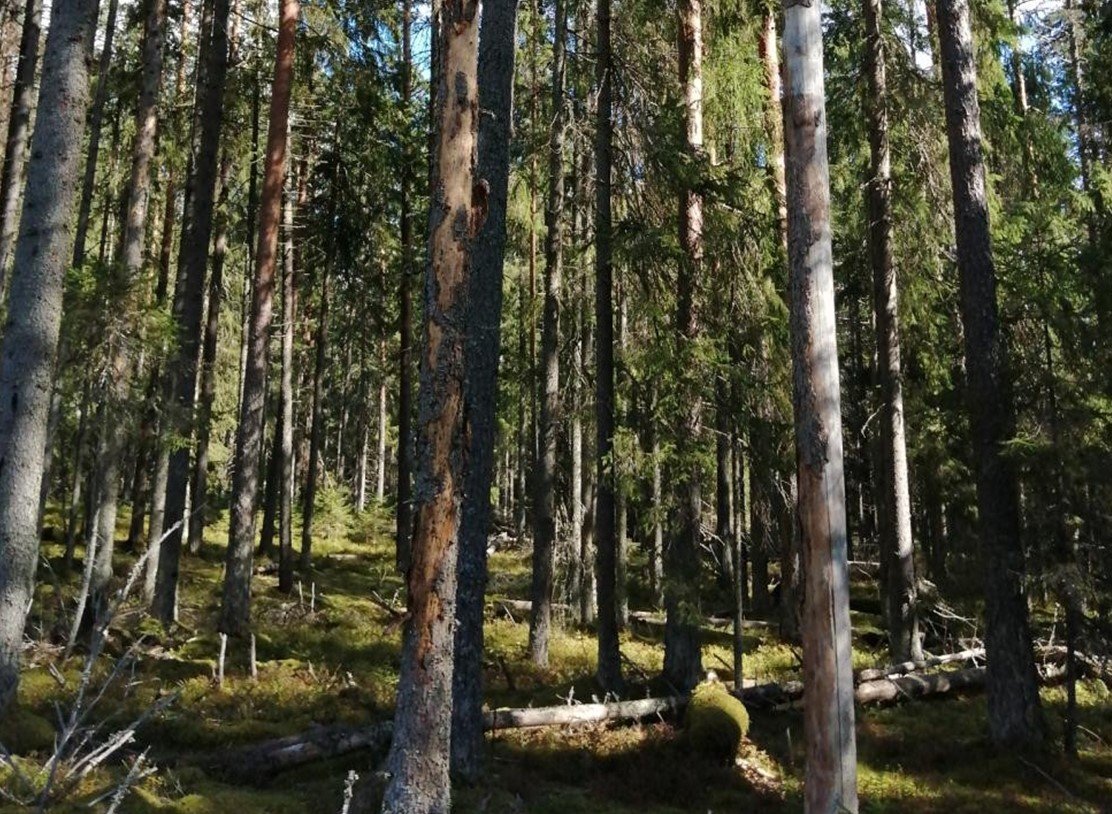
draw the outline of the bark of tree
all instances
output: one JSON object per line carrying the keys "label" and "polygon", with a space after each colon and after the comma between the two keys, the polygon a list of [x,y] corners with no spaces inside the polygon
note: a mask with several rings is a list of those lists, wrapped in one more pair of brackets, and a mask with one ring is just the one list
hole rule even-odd
{"label": "bark of tree", "polygon": [[[152,455],[156,472],[162,472],[163,453],[161,432],[164,421],[158,403],[163,375],[160,364],[156,363],[151,368],[145,396],[145,413],[141,423],[132,479],[133,499],[131,519],[127,543],[129,550],[136,550],[143,535],[143,524],[149,508],[153,518],[156,491],[159,499],[159,513],[164,510],[166,479],[161,480],[156,489],[152,476]],[[155,298],[155,304],[159,309],[165,305],[169,287],[169,274],[173,248],[177,193],[177,162],[167,159],[164,206],[162,217]],[[188,42],[191,26],[190,3],[181,6],[182,14],[174,94],[177,99],[184,93]],[[152,553],[147,562],[147,574],[156,576],[158,556]],[[175,113],[168,111],[166,115],[170,120],[170,128],[174,127],[181,120]],[[144,595],[148,603],[153,597],[154,582],[150,582],[151,592]],[[158,547],[161,536],[161,529],[153,538],[153,544]],[[148,545],[152,542],[148,533]]]}
{"label": "bark of tree", "polygon": [[220,622],[221,632],[238,636],[246,634],[249,628],[251,581],[259,466],[262,449],[269,334],[272,317],[283,187],[286,173],[289,110],[292,91],[295,43],[300,5],[298,0],[282,0],[270,108],[263,186],[261,194],[251,310],[247,365],[234,455],[231,516]]}
{"label": "bark of tree", "polygon": [[497,378],[501,343],[502,284],[506,237],[506,211],[508,194],[517,12],[518,0],[487,0],[483,13],[479,42],[477,80],[482,117],[478,125],[478,177],[489,186],[487,219],[472,245],[463,396],[466,410],[469,445],[460,522],[454,668],[452,683],[451,769],[454,776],[472,784],[480,779],[483,751],[482,696],[483,611],[487,569],[486,557],[491,515],[490,497],[496,427]]}
{"label": "bark of tree", "polygon": [[559,366],[560,299],[562,294],[564,217],[564,176],[563,155],[567,121],[567,107],[565,97],[567,15],[564,0],[554,0],[555,25],[552,64],[552,121],[549,136],[549,192],[546,210],[546,225],[544,285],[545,289],[541,344],[542,370],[540,399],[540,452],[536,477],[532,569],[532,590],[533,614],[530,624],[529,642],[531,658],[536,666],[547,667],[554,578],[555,551],[557,532],[555,493],[559,427],[561,410]]}
{"label": "bark of tree", "polygon": [[[198,78],[200,83],[194,121],[199,138],[191,160],[192,168],[186,195],[173,314],[176,324],[175,345],[165,384],[165,398],[169,429],[184,440],[192,437],[197,368],[201,341],[205,275],[212,229],[213,209],[218,169],[220,135],[224,114],[224,91],[227,71],[229,0],[213,0],[202,15]],[[153,613],[165,626],[172,624],[176,616],[177,588],[183,532],[178,522],[184,520],[187,486],[190,473],[190,447],[184,444],[170,453],[163,522],[172,530],[161,543]]]}
{"label": "bark of tree", "polygon": [[[294,336],[296,320],[296,284],[294,254],[294,208],[292,190],[288,190],[283,203],[284,237],[282,289],[280,412],[280,432],[276,437],[278,456],[278,482],[276,487],[279,527],[279,550],[278,587],[281,592],[288,593],[293,589],[294,556],[293,547],[293,507],[296,479],[294,453]],[[309,467],[314,466],[311,456]]]}
{"label": "bark of tree", "polygon": [[596,427],[596,494],[593,529],[597,558],[598,680],[604,691],[619,691],[623,685],[619,646],[617,604],[617,551],[615,505],[615,482],[611,459],[614,443],[614,358],[612,241],[613,79],[611,32],[611,0],[598,0],[596,14],[597,37],[596,80],[597,87],[596,136],[595,289]]}
{"label": "bark of tree", "polygon": [[[300,566],[302,572],[308,572],[311,565],[312,529],[315,497],[319,470],[323,464],[321,457],[323,422],[324,377],[326,364],[329,309],[329,271],[326,265],[321,270],[321,280],[320,307],[315,342],[315,359],[311,413],[310,443],[302,512],[303,522],[301,533]],[[342,449],[338,444],[337,455],[342,458]]]}
{"label": "bark of tree", "polygon": [[786,246],[787,233],[786,177],[783,148],[784,140],[784,122],[782,104],[782,79],[775,13],[770,8],[764,13],[758,42],[766,91],[768,96],[764,114],[765,131],[769,141],[771,152],[769,163],[769,180],[777,207],[778,223],[781,239]]}
{"label": "bark of tree", "polygon": [[[396,502],[396,567],[402,575],[408,574],[413,518],[412,495],[412,467],[413,463],[412,434],[412,311],[411,278],[415,272],[415,254],[413,238],[411,193],[412,185],[412,157],[403,149],[400,162],[401,207],[400,218],[401,264],[399,279],[398,424]],[[411,41],[412,0],[402,0],[402,98],[403,118],[409,118],[412,99],[412,77],[413,65]]]}
{"label": "bark of tree", "polygon": [[974,50],[968,0],[938,0],[937,10],[953,198],[966,370],[966,395],[971,422],[980,528],[986,581],[986,645],[989,661],[987,686],[990,734],[995,743],[1029,747],[1042,743],[1046,732],[1040,705],[1024,585],[1025,563],[1021,537],[1016,472],[1003,447],[1013,433],[1014,411],[1004,340],[1000,330],[988,209]]}
{"label": "bark of tree", "polygon": [[31,131],[31,117],[36,105],[35,80],[41,35],[42,0],[26,0],[15,80],[2,170],[0,174],[0,304],[4,300],[7,283],[7,267],[18,229],[20,190],[26,156],[28,139]]}
{"label": "bark of tree", "polygon": [[274,554],[274,540],[275,536],[278,500],[278,488],[281,481],[282,449],[282,439],[285,435],[283,411],[279,403],[278,413],[265,473],[266,480],[264,490],[262,512],[263,512],[258,552],[261,556]]}
{"label": "bark of tree", "polygon": [[408,573],[408,604],[392,747],[386,763],[389,780],[384,791],[383,814],[447,814],[451,806],[449,773],[457,567],[463,499],[468,477],[466,391],[470,360],[466,349],[471,288],[471,243],[483,227],[488,207],[488,186],[476,178],[479,113],[477,80],[479,3],[475,0],[442,6],[435,88],[435,154],[433,188],[437,190],[429,217],[429,264],[425,282],[425,323],[420,386],[419,441],[417,451],[416,507],[411,566]]}
{"label": "bark of tree", "polygon": [[[687,406],[677,431],[676,445],[679,471],[675,473],[677,504],[675,537],[666,549],[665,566],[665,600],[667,619],[665,634],[664,676],[679,691],[691,690],[702,678],[700,639],[696,618],[699,614],[698,579],[700,568],[701,522],[701,468],[697,461],[698,444],[702,433],[702,412],[701,383],[690,371],[681,378],[686,389]],[[701,193],[687,185],[681,192],[679,208],[679,235],[682,254],[677,293],[676,334],[680,361],[693,359],[700,331],[696,300],[703,270],[703,213]],[[701,159],[703,148],[703,96],[702,69],[703,41],[701,0],[681,0],[678,6],[678,28],[679,76],[684,96],[685,152],[693,162]]]}
{"label": "bark of tree", "polygon": [[212,268],[208,288],[208,302],[200,364],[200,390],[197,410],[196,451],[194,458],[190,493],[193,510],[188,519],[188,550],[194,553],[200,551],[207,518],[209,447],[211,437],[213,409],[216,391],[216,361],[221,307],[224,298],[223,272],[227,254],[229,219],[229,188],[231,180],[231,156],[225,148],[221,163],[219,182],[220,191],[216,217],[217,223],[212,258]]}
{"label": "bark of tree", "polygon": [[892,249],[892,185],[888,125],[888,100],[884,42],[882,33],[883,0],[864,0],[865,41],[864,64],[867,81],[865,110],[870,148],[870,169],[866,186],[869,254],[872,271],[877,364],[881,403],[879,497],[884,509],[880,512],[882,556],[887,560],[885,588],[890,655],[895,662],[923,657],[918,622],[916,578],[912,534],[907,451],[905,439],[897,278]]}
{"label": "bark of tree", "polygon": [[118,7],[118,0],[109,0],[103,43],[98,62],[96,90],[88,118],[89,136],[87,154],[74,243],[73,265],[80,268],[85,262],[87,232],[92,206],[105,106],[108,96],[109,78],[112,62]]}
{"label": "bark of tree", "polygon": [[805,590],[803,630],[806,759],[805,810],[814,814],[857,810],[856,768],[850,626],[839,377],[837,355],[821,24],[820,7],[786,0],[784,30],[788,216],[788,241],[799,528],[801,535]]}
{"label": "bark of tree", "polygon": [[24,625],[32,593],[39,548],[38,527],[38,501],[42,477],[43,451],[52,391],[54,355],[58,344],[65,269],[72,244],[72,213],[78,177],[80,149],[88,100],[87,67],[95,22],[96,0],[55,0],[43,61],[39,114],[32,137],[24,211],[15,252],[8,315],[0,348],[0,715],[9,707],[18,687]]}
{"label": "bark of tree", "polygon": [[[307,573],[311,565],[312,529],[317,482],[320,470],[323,466],[322,456],[324,397],[324,380],[328,343],[328,327],[330,300],[329,277],[334,247],[330,244],[329,252],[321,269],[320,300],[315,348],[316,355],[314,372],[309,457],[304,495],[300,561],[300,569]],[[340,400],[344,406],[336,452],[340,471],[337,480],[343,481],[343,445],[342,438],[346,415],[348,375],[352,369],[350,357],[351,346],[347,345],[348,362],[345,366],[345,378]],[[336,154],[330,186],[329,200],[327,212],[328,222],[334,222],[337,202],[340,166],[339,160],[340,137],[337,125],[335,148]]]}
{"label": "bark of tree", "polygon": [[[124,294],[124,308],[130,311],[138,309],[145,254],[145,244],[151,182],[151,164],[155,154],[158,119],[158,100],[161,84],[166,12],[165,0],[150,0],[145,21],[142,78],[136,116],[136,126],[128,188],[125,194],[126,210],[118,267],[112,272]],[[97,560],[92,576],[90,610],[99,615],[107,600],[106,591],[113,572],[114,543],[119,494],[121,457],[129,428],[121,413],[128,397],[133,341],[130,337],[116,336],[109,339],[110,347],[114,345],[109,374],[111,384],[101,403],[105,422],[100,429],[104,436],[97,464]]]}

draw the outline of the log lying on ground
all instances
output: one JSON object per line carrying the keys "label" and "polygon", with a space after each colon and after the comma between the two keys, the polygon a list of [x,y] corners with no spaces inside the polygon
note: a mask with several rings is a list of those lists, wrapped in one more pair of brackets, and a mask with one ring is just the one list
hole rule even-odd
{"label": "log lying on ground", "polygon": [[866,668],[855,672],[854,678],[856,683],[860,683],[922,671],[930,668],[958,662],[972,661],[985,658],[985,648],[971,648],[959,652],[930,657],[920,661],[908,661],[875,668]]}
{"label": "log lying on ground", "polygon": [[[286,770],[317,761],[336,758],[361,750],[386,751],[392,735],[393,721],[382,721],[361,727],[347,725],[315,726],[305,732],[205,757],[201,761],[229,778],[250,780],[272,776]],[[532,708],[503,708],[484,713],[484,727],[486,731],[595,723],[607,721],[631,722],[672,714],[682,710],[688,700],[684,697],[673,696],[607,703],[582,704]]]}
{"label": "log lying on ground", "polygon": [[[666,623],[665,615],[644,611],[633,611],[629,613],[630,621],[656,628],[664,628]],[[732,618],[710,617],[705,620],[706,625],[713,628],[720,628],[731,627],[733,623]],[[766,621],[745,619],[742,623],[742,629],[765,629],[773,627],[772,623]]]}
{"label": "log lying on ground", "polygon": [[504,708],[484,713],[484,730],[491,731],[505,729],[526,728],[611,721],[636,721],[677,712],[686,705],[686,697],[672,696],[608,703],[598,703],[532,708]]}
{"label": "log lying on ground", "polygon": [[[321,760],[337,758],[360,750],[385,751],[392,735],[392,721],[383,721],[361,727],[345,725],[315,727],[303,733],[221,753],[202,761],[230,778],[250,781],[266,778],[292,768]],[[633,722],[680,713],[686,705],[687,697],[671,696],[600,704],[585,704],[530,708],[507,708],[488,711],[484,716],[484,727],[487,731],[606,722]],[[861,705],[872,705],[980,688],[985,684],[986,672],[984,666],[890,677],[863,682],[855,688],[855,701]],[[765,684],[746,688],[735,694],[749,707],[767,709],[781,709],[803,702],[803,684],[797,680],[780,684]],[[1047,665],[1039,676],[1044,684],[1059,683],[1067,677],[1064,666]]]}

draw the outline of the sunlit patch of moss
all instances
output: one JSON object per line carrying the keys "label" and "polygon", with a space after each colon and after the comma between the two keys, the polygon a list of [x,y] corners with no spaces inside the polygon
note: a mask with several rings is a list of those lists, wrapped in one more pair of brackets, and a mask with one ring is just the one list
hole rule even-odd
{"label": "sunlit patch of moss", "polygon": [[[113,633],[110,652],[117,654],[141,633],[146,636],[134,677],[107,691],[96,719],[131,720],[162,693],[181,692],[178,702],[138,731],[138,747],[151,746],[160,771],[130,795],[123,809],[129,812],[267,812],[339,810],[346,771],[366,771],[373,757],[361,753],[280,774],[260,789],[228,785],[194,758],[231,745],[299,732],[314,724],[371,722],[392,714],[402,633],[397,616],[379,605],[404,606],[404,588],[394,566],[393,526],[389,510],[376,506],[362,514],[348,513],[314,540],[314,568],[298,575],[302,593],[279,594],[274,575],[256,575],[252,589],[258,680],[249,678],[247,642],[229,639],[223,688],[214,681],[219,642],[215,629],[227,525],[226,513],[213,517],[200,556],[183,556],[179,624],[167,632],[151,620],[139,620],[137,600]],[[804,744],[801,715],[790,713],[754,713],[738,766],[721,766],[692,754],[673,721],[497,733],[482,787],[457,790],[455,811],[618,814],[756,810],[775,813],[801,809]],[[1085,681],[1079,690],[1081,756],[1075,765],[1050,755],[1038,765],[1079,798],[1073,801],[1015,756],[993,754],[987,743],[984,697],[973,696],[858,710],[862,812],[1005,811],[1095,811],[1112,793],[1112,700],[1103,684]],[[486,700],[490,706],[542,705],[598,699],[595,634],[562,619],[551,636],[549,667],[534,668],[527,655],[528,620],[513,621],[493,608],[487,619],[484,664]],[[44,666],[58,658],[56,648],[32,649],[20,691],[20,707],[46,721],[53,720],[53,702],[67,710],[83,664],[80,654],[58,665],[66,685],[61,687]],[[638,626],[620,637],[627,698],[671,692],[659,678],[663,657],[660,629]],[[800,678],[799,648],[780,641],[773,626],[746,628],[744,666],[746,679],[761,682]],[[526,547],[500,549],[491,556],[491,597],[527,598],[530,563]],[[855,610],[854,667],[871,666],[886,660],[881,619]],[[725,677],[733,670],[730,626],[705,626],[703,663]],[[97,771],[73,802],[76,806],[119,781],[128,764],[119,761]],[[53,590],[40,587],[32,631],[49,631],[58,612]],[[1058,687],[1042,694],[1053,731],[1060,734],[1065,691]],[[636,608],[648,607],[642,556],[634,549],[632,600]],[[75,593],[80,577],[80,546],[76,570],[56,575],[63,597]],[[63,553],[59,543],[46,543],[43,554],[59,564]],[[875,586],[856,582],[858,601],[875,597]],[[136,559],[121,551],[117,569],[120,574]],[[728,597],[715,593],[706,606],[728,607]],[[27,751],[27,766],[41,765],[42,753]],[[98,687],[108,667],[107,659],[95,672]]]}

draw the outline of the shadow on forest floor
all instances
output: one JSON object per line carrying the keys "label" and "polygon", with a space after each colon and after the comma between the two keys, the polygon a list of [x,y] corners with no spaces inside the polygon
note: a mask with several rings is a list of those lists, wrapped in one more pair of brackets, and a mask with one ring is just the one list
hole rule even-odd
{"label": "shadow on forest floor", "polygon": [[[132,608],[119,621],[107,651],[118,656],[143,633],[134,677],[109,689],[98,712],[109,731],[169,691],[181,693],[178,702],[142,728],[137,738],[162,768],[133,791],[121,811],[240,814],[340,811],[346,773],[367,770],[371,758],[365,754],[303,767],[275,778],[263,788],[227,785],[191,763],[190,755],[302,731],[314,724],[365,723],[390,717],[397,678],[400,633],[396,616],[383,606],[403,602],[386,514],[370,512],[341,533],[314,541],[315,566],[291,596],[279,594],[273,574],[256,574],[254,585],[254,627],[257,637],[258,680],[248,678],[246,642],[229,641],[226,681],[219,688],[214,680],[218,641],[215,631],[226,528],[222,517],[208,529],[201,554],[182,558],[180,624],[167,634]],[[716,765],[697,755],[681,730],[664,721],[635,726],[593,726],[494,733],[488,772],[481,786],[457,790],[456,811],[490,814],[602,814],[800,810],[803,756],[802,717],[795,711],[753,714],[752,730],[733,766]],[[986,744],[984,697],[947,698],[858,711],[859,781],[863,812],[1101,812],[1112,798],[1112,697],[1102,683],[1090,681],[1081,687],[1082,756],[1075,766],[1054,755],[1033,759],[995,752]],[[591,631],[567,626],[552,639],[550,667],[539,669],[527,659],[527,626],[491,609],[487,622],[484,667],[488,702],[493,706],[545,705],[596,697],[596,642]],[[61,547],[48,542],[43,548],[58,578],[40,584],[30,630],[41,641],[30,649],[16,713],[0,726],[0,738],[30,775],[53,747],[55,702],[67,709],[83,665],[79,656],[62,661],[59,648],[48,643],[58,626],[58,592],[71,598],[79,581],[80,563],[72,573],[61,573]],[[745,631],[745,678],[764,682],[798,677],[798,654],[768,626]],[[658,679],[663,657],[659,630],[638,628],[623,635],[621,644],[630,697],[666,691]],[[529,551],[509,548],[491,556],[491,596],[521,599],[528,595]],[[705,629],[703,664],[730,680],[732,639],[729,629]],[[72,796],[73,811],[117,781],[126,767],[106,764],[94,771]],[[865,637],[876,628],[876,618],[855,611],[855,667],[883,660]],[[1042,693],[1053,726],[1060,726],[1064,691],[1052,688]],[[120,553],[117,574],[129,567],[135,555]],[[13,781],[10,770],[0,768],[0,783]],[[639,575],[644,565],[635,558],[630,573]],[[53,663],[64,686],[48,670]]]}

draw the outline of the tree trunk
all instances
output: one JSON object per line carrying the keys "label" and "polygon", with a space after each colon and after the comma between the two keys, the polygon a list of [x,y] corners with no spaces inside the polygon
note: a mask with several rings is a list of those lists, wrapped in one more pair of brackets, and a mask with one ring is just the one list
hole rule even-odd
{"label": "tree trunk", "polygon": [[[201,341],[205,274],[212,231],[213,209],[218,169],[220,135],[224,113],[224,92],[227,68],[229,0],[212,0],[211,7],[205,7],[200,31],[212,33],[201,41],[198,76],[200,81],[194,125],[199,134],[186,195],[187,206],[184,213],[173,314],[177,326],[174,352],[167,368],[166,399],[170,420],[168,429],[183,440],[192,437],[197,368]],[[177,602],[177,588],[183,532],[178,523],[184,519],[188,481],[190,473],[190,447],[184,444],[170,453],[164,520],[171,530],[161,544],[153,614],[166,626],[174,621]]]}
{"label": "tree trunk", "polygon": [[479,9],[477,0],[442,6],[436,78],[434,189],[441,190],[430,210],[429,263],[425,287],[425,350],[422,356],[416,503],[411,567],[408,573],[408,604],[392,747],[386,763],[389,780],[384,793],[383,814],[448,814],[450,807],[449,754],[451,721],[458,548],[461,542],[461,502],[472,474],[468,472],[467,392],[472,358],[467,349],[469,300],[472,293],[471,246],[486,220],[489,186],[476,178],[478,111],[477,65]]}
{"label": "tree trunk", "polygon": [[529,638],[531,658],[536,666],[547,667],[554,577],[555,548],[557,533],[555,490],[560,413],[559,346],[560,300],[562,293],[564,214],[564,177],[563,154],[567,123],[567,109],[565,94],[567,15],[564,0],[554,0],[555,25],[552,64],[552,122],[549,137],[549,194],[546,209],[545,270],[544,279],[545,289],[541,344],[542,368],[540,399],[540,453],[536,478],[532,572],[532,594],[533,608]]}
{"label": "tree trunk", "polygon": [[95,0],[55,0],[44,53],[39,114],[32,138],[24,212],[16,248],[7,321],[0,348],[0,549],[4,552],[0,564],[0,715],[6,710],[17,692],[24,625],[31,597],[39,550],[38,501],[42,477],[43,452],[52,392],[54,355],[58,344],[65,270],[72,242],[72,209],[75,197],[85,110],[88,102],[87,61],[90,55],[96,5]]}
{"label": "tree trunk", "polygon": [[[413,459],[412,438],[412,331],[411,276],[415,274],[415,249],[413,241],[411,190],[412,186],[412,157],[403,149],[400,158],[401,209],[400,218],[401,265],[399,279],[398,433],[397,452],[396,515],[396,567],[403,576],[408,574],[413,521],[412,470]],[[408,121],[411,112],[413,60],[411,46],[411,28],[412,0],[402,0],[402,97],[403,119]]]}
{"label": "tree trunk", "polygon": [[937,8],[956,235],[962,321],[965,347],[966,385],[976,471],[977,499],[986,581],[986,646],[989,664],[987,686],[990,734],[996,743],[1030,747],[1041,743],[1045,736],[1033,656],[1024,581],[1025,564],[1020,529],[1017,483],[1014,467],[1002,447],[1012,436],[1014,416],[1004,339],[1000,331],[982,145],[976,69],[968,0],[938,0]]}
{"label": "tree trunk", "polygon": [[596,134],[595,292],[596,422],[596,496],[593,527],[597,556],[598,680],[604,691],[619,691],[623,686],[619,647],[617,605],[617,553],[615,505],[615,480],[611,460],[614,443],[614,356],[612,242],[612,210],[613,119],[612,106],[613,82],[611,33],[611,0],[597,0],[597,50],[596,73],[597,93]]}
{"label": "tree trunk", "polygon": [[[285,424],[282,407],[279,402],[278,414],[268,457],[265,475],[266,479],[263,497],[263,513],[258,551],[261,556],[274,554],[274,541],[277,522],[279,483],[284,483],[281,472],[282,460],[282,440],[285,430]],[[291,430],[291,451],[292,449],[292,428]]]}
{"label": "tree trunk", "polygon": [[[701,491],[702,471],[697,459],[699,443],[702,433],[702,400],[698,378],[690,369],[681,378],[687,405],[677,431],[676,445],[679,471],[674,474],[677,489],[676,536],[666,549],[665,570],[666,581],[665,600],[667,619],[665,634],[664,676],[677,690],[688,691],[703,678],[698,625],[701,524]],[[681,191],[679,210],[679,236],[682,255],[677,294],[676,327],[678,350],[677,358],[687,368],[691,368],[700,331],[696,299],[701,281],[703,262],[703,210],[701,193],[688,186]],[[699,160],[703,150],[702,71],[703,41],[701,0],[681,0],[678,7],[679,51],[679,76],[684,96],[685,150],[691,160]]]}
{"label": "tree trunk", "polygon": [[490,496],[496,428],[497,376],[501,345],[502,284],[506,237],[506,211],[508,194],[517,11],[518,0],[487,0],[483,13],[478,52],[477,84],[483,116],[478,124],[478,175],[488,188],[488,216],[473,242],[465,356],[464,402],[467,417],[468,457],[460,519],[451,744],[452,774],[472,784],[480,779],[483,741],[482,699],[483,610],[487,569],[486,556],[491,514]]}
{"label": "tree trunk", "polygon": [[804,720],[807,745],[805,811],[815,814],[857,810],[855,743],[840,401],[837,356],[821,24],[819,5],[791,4],[786,1],[784,34],[787,141],[788,239],[798,503],[805,590],[803,629]]}
{"label": "tree trunk", "polygon": [[108,95],[109,75],[111,69],[118,8],[118,0],[109,0],[103,43],[98,62],[97,85],[88,119],[89,137],[86,163],[78,214],[73,259],[73,265],[79,268],[84,264],[86,252],[86,239],[92,204],[100,146],[104,110]]}
{"label": "tree trunk", "polygon": [[[293,588],[294,555],[293,548],[293,508],[296,478],[294,455],[294,388],[293,384],[294,348],[294,336],[296,320],[296,293],[294,229],[295,216],[292,190],[287,190],[283,204],[284,236],[282,287],[280,412],[280,433],[276,435],[278,458],[277,500],[279,525],[279,591],[289,593]],[[308,466],[314,466],[312,456]]]}
{"label": "tree trunk", "polygon": [[220,623],[220,631],[230,635],[245,635],[249,629],[251,579],[259,469],[263,438],[269,335],[272,316],[283,186],[286,173],[289,108],[292,90],[295,42],[300,6],[298,0],[282,0],[270,108],[263,188],[261,193],[250,324],[248,355],[234,456],[231,515]]}
{"label": "tree trunk", "polygon": [[890,656],[895,662],[923,657],[919,634],[907,456],[904,427],[897,279],[892,256],[892,187],[888,124],[885,52],[882,32],[883,0],[863,0],[866,37],[864,60],[868,85],[865,102],[871,161],[866,188],[870,263],[872,268],[878,375],[881,401],[880,465],[881,538],[882,556],[887,562],[886,598]]}
{"label": "tree trunk", "polygon": [[[142,79],[136,117],[136,128],[128,188],[125,194],[126,211],[118,269],[113,273],[124,296],[124,308],[129,311],[138,309],[145,252],[145,243],[151,181],[150,167],[155,153],[158,118],[157,104],[161,83],[166,6],[164,0],[150,0],[145,24]],[[100,430],[105,436],[97,465],[98,529],[97,561],[93,572],[90,609],[98,615],[108,602],[105,592],[112,577],[114,546],[120,479],[120,462],[129,427],[123,416],[133,362],[131,350],[135,339],[125,336],[110,337],[109,345],[114,347],[108,391],[101,403],[104,410],[105,423]]]}
{"label": "tree trunk", "polygon": [[[311,411],[310,446],[304,496],[300,559],[300,569],[307,573],[311,567],[312,526],[317,483],[319,471],[323,466],[322,451],[324,378],[327,354],[330,295],[329,286],[329,266],[333,261],[331,245],[321,269],[321,279],[320,306],[315,343],[315,362]],[[333,169],[327,215],[329,223],[334,222],[339,179],[339,135],[338,126],[335,147],[337,155]],[[351,371],[350,356],[351,345],[348,345],[348,362],[345,366],[344,388],[341,397],[346,417],[346,405],[347,377]],[[342,435],[344,422],[342,418],[341,423],[341,437],[337,444],[337,456],[340,473],[338,480],[342,482],[343,454]]]}
{"label": "tree trunk", "polygon": [[0,303],[3,302],[7,281],[7,267],[18,228],[20,191],[31,125],[31,117],[36,105],[35,78],[41,34],[42,0],[25,0],[25,5],[20,44],[2,171],[0,171]]}
{"label": "tree trunk", "polygon": [[[303,523],[301,533],[300,567],[303,572],[308,572],[311,564],[312,527],[317,480],[322,463],[323,399],[324,378],[327,353],[327,331],[329,300],[329,270],[325,265],[321,270],[321,283],[320,306],[315,344],[315,360],[311,414],[310,442],[303,502]],[[342,451],[338,446],[337,454],[342,457]]]}
{"label": "tree trunk", "polygon": [[782,78],[778,45],[775,13],[770,9],[763,14],[762,28],[759,34],[759,51],[762,62],[763,74],[768,99],[764,114],[766,135],[772,150],[769,166],[769,179],[777,207],[778,221],[781,239],[786,245],[787,231],[786,181],[783,149],[784,137],[784,122],[782,104]]}
{"label": "tree trunk", "polygon": [[212,266],[208,289],[208,304],[201,355],[200,390],[196,426],[197,438],[191,485],[192,510],[188,523],[188,550],[196,554],[201,549],[208,508],[208,468],[213,409],[216,389],[216,359],[218,343],[221,305],[224,298],[223,273],[227,252],[229,222],[229,188],[231,180],[232,163],[230,153],[225,148],[221,163],[218,183],[220,191]]}
{"label": "tree trunk", "polygon": [[379,386],[378,401],[378,422],[377,441],[378,447],[376,460],[377,466],[376,497],[380,504],[385,499],[386,467],[387,448],[386,443],[388,404],[387,399],[387,389],[384,376]]}

